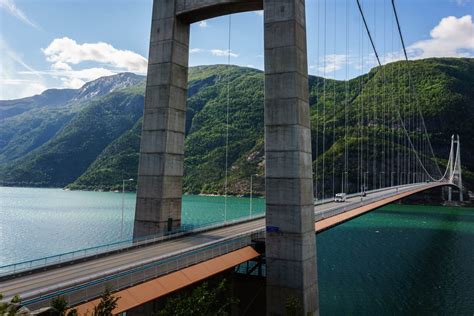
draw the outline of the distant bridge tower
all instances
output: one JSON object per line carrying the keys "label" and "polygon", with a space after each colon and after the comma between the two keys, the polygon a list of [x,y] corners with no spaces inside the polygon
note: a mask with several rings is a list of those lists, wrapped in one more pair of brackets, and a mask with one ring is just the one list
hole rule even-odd
{"label": "distant bridge tower", "polygon": [[[463,190],[462,175],[461,156],[460,143],[460,139],[459,135],[452,135],[451,142],[451,158],[448,165],[449,171],[449,179],[450,183],[455,184],[459,189],[459,196],[460,202],[463,202]],[[448,201],[452,201],[452,189],[453,188],[449,187],[448,192]],[[454,146],[456,146],[456,151],[454,157]]]}
{"label": "distant bridge tower", "polygon": [[190,24],[203,20],[232,13],[264,9],[265,91],[265,103],[266,213],[267,226],[273,227],[266,237],[267,287],[267,311],[269,315],[283,315],[288,299],[298,299],[306,315],[319,314],[317,284],[312,169],[305,10],[305,0],[155,0],[153,6],[151,34],[143,126],[141,139],[136,210],[134,228],[134,238],[156,233],[161,230],[180,226],[181,216],[183,167]]}

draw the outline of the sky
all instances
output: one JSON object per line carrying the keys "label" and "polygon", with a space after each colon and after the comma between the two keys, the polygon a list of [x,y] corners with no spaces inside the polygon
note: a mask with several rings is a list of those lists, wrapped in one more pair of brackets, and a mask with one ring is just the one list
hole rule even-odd
{"label": "sky", "polygon": [[[0,100],[16,99],[38,94],[49,88],[79,88],[85,83],[100,77],[122,72],[146,75],[151,19],[152,0],[0,0]],[[377,64],[355,0],[306,0],[306,12],[308,55],[309,74],[344,80],[365,73]],[[396,4],[409,59],[436,57],[474,57],[474,0],[397,0]],[[256,11],[215,18],[193,24],[191,30],[189,66],[208,64],[227,64],[229,55],[231,64],[264,69],[263,46],[263,13]],[[382,64],[401,59],[403,55],[390,0],[360,0]]]}

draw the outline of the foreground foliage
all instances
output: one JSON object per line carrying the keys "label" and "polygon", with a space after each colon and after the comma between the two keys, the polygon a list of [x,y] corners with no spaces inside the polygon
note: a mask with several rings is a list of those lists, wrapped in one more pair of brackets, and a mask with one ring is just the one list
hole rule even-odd
{"label": "foreground foliage", "polygon": [[207,282],[205,282],[197,287],[189,293],[180,293],[168,299],[164,308],[160,310],[157,316],[203,316],[212,315],[221,316],[230,315],[230,311],[231,306],[237,304],[237,300],[229,295],[229,290],[226,285],[226,280],[222,279],[216,287],[210,288]]}

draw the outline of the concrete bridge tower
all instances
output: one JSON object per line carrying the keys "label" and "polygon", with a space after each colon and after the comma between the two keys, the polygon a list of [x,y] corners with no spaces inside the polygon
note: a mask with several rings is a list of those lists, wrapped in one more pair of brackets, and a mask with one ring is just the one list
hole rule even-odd
{"label": "concrete bridge tower", "polygon": [[288,299],[294,299],[300,303],[305,315],[319,313],[314,225],[310,119],[309,112],[305,4],[305,0],[154,0],[142,136],[141,140],[134,236],[136,238],[179,226],[181,221],[181,207],[189,46],[190,24],[213,17],[244,11],[264,10],[265,90],[265,147],[266,169],[266,215],[267,227],[272,227],[266,238],[267,278],[267,311],[269,315],[283,315]]}

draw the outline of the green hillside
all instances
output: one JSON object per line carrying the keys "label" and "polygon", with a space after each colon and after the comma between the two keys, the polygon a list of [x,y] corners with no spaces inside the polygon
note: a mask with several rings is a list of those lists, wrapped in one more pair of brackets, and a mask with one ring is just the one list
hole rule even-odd
{"label": "green hillside", "polygon": [[7,184],[12,183],[24,186],[62,187],[77,179],[109,144],[132,127],[142,115],[144,98],[142,94],[136,94],[120,92],[114,92],[106,96],[90,102],[70,121],[50,140],[38,148],[19,158],[2,165],[0,171],[2,180]]}
{"label": "green hillside", "polygon": [[[336,186],[340,185],[344,159],[345,106],[347,102],[349,163],[349,186],[355,190],[357,184],[358,148],[363,147],[366,161],[377,155],[377,174],[391,165],[397,152],[408,150],[403,142],[400,127],[393,129],[382,127],[392,125],[390,118],[395,116],[394,110],[401,104],[400,111],[407,121],[414,120],[414,98],[409,100],[408,80],[417,87],[419,103],[439,162],[446,163],[451,133],[461,135],[464,179],[467,184],[474,185],[474,153],[474,59],[445,59],[412,60],[409,64],[398,62],[384,66],[383,71],[376,67],[368,74],[346,82],[310,77],[310,93],[314,170],[318,170],[318,188],[322,186],[323,158],[326,188],[332,188],[332,172],[334,164]],[[229,134],[229,192],[235,194],[248,194],[250,175],[257,174],[253,190],[264,193],[263,108],[263,73],[257,70],[233,66],[216,65],[190,68],[185,151],[185,191],[193,193],[223,193],[224,184],[227,99],[227,83],[230,79]],[[70,119],[52,139],[21,157],[21,143],[15,149],[19,158],[0,165],[0,177],[7,183],[15,185],[68,186],[74,189],[92,189],[111,190],[119,188],[123,178],[136,178],[143,103],[144,82],[93,100]],[[378,114],[377,121],[372,117],[375,108]],[[323,149],[323,127],[326,133]],[[129,183],[129,189],[134,189],[135,183]],[[12,126],[13,134],[18,127]],[[379,124],[383,118],[386,124]]]}

